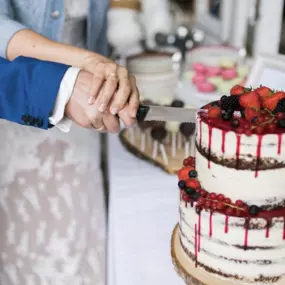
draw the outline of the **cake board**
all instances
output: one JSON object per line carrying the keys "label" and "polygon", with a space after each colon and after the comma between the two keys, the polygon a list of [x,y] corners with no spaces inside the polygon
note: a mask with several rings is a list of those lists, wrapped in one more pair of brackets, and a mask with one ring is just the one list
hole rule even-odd
{"label": "cake board", "polygon": [[[171,253],[172,261],[174,265],[175,269],[178,274],[184,281],[186,285],[240,285],[243,283],[231,281],[216,278],[207,274],[207,272],[195,267],[193,263],[186,254],[182,248],[179,237],[179,228],[178,223],[174,229],[172,234],[171,243]],[[276,285],[285,285],[285,281],[283,277],[283,279],[275,283],[269,283]]]}

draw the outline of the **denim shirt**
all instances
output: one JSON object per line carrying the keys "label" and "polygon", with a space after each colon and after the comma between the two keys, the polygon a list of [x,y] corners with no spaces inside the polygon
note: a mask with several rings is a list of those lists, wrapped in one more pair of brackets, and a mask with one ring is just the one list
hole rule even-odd
{"label": "denim shirt", "polygon": [[[0,56],[6,58],[6,52],[9,41],[15,33],[23,29],[31,29],[38,33],[39,33],[54,41],[60,41],[61,31],[64,21],[64,0],[0,0]],[[89,8],[87,24],[87,46],[89,50],[105,55],[107,54],[107,12],[109,4],[109,0],[89,0]]]}

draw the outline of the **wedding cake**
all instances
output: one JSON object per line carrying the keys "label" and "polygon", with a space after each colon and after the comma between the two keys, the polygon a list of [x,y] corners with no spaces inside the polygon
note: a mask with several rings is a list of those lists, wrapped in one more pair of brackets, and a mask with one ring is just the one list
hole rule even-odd
{"label": "wedding cake", "polygon": [[229,282],[236,281],[240,284],[263,284],[274,283],[278,284],[285,274],[285,117],[285,93],[281,91],[275,91],[263,86],[253,90],[238,86],[231,88],[230,96],[223,96],[219,101],[210,103],[199,110],[197,114],[196,157],[190,157],[184,160],[183,166],[179,172],[180,207],[179,237],[182,248],[187,256],[189,264],[193,265],[209,275],[219,279],[225,279]]}

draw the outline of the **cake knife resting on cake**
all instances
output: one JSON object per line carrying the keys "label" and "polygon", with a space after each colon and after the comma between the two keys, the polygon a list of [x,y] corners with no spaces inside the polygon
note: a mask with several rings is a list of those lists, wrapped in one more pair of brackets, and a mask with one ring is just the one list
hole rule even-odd
{"label": "cake knife resting on cake", "polygon": [[162,106],[144,105],[140,105],[137,112],[137,116],[136,117],[138,122],[147,121],[168,121],[186,123],[195,123],[195,119],[197,110],[194,108],[190,108],[168,107]]}

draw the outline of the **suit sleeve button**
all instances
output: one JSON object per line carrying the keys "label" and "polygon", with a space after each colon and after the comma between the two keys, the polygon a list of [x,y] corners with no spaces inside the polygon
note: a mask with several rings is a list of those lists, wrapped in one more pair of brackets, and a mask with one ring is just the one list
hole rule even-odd
{"label": "suit sleeve button", "polygon": [[21,118],[24,123],[27,124],[30,122],[31,118],[31,116],[27,114],[24,114],[24,116],[23,114]]}
{"label": "suit sleeve button", "polygon": [[40,127],[38,128],[42,127],[44,122],[43,121],[41,118],[36,118],[35,121],[34,125],[37,127]]}

